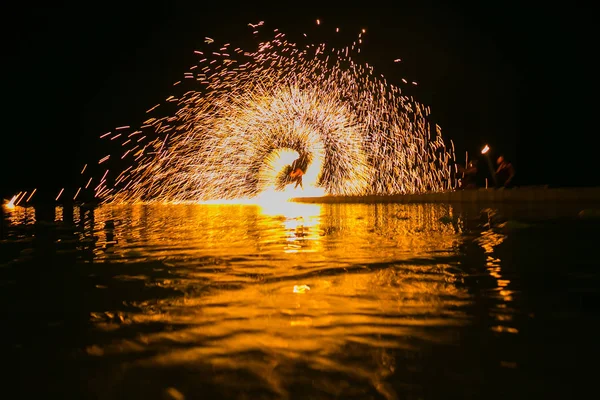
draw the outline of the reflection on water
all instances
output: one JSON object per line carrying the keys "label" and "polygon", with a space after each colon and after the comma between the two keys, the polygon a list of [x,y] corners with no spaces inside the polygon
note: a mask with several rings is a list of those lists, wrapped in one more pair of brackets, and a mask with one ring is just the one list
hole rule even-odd
{"label": "reflection on water", "polygon": [[[118,279],[142,279],[147,286],[167,287],[180,292],[180,296],[130,303],[137,311],[120,314],[117,322],[99,310],[91,315],[98,329],[109,331],[112,337],[124,324],[129,331],[133,324],[140,333],[135,339],[114,340],[105,346],[94,345],[88,349],[89,354],[105,356],[135,354],[135,360],[127,368],[194,368],[201,365],[222,371],[241,373],[241,386],[271,391],[280,396],[287,396],[290,385],[305,384],[317,374],[322,375],[328,390],[335,390],[337,378],[327,383],[327,376],[344,376],[345,380],[358,381],[387,398],[395,398],[394,392],[385,382],[397,367],[387,349],[415,350],[418,342],[438,343],[450,340],[443,328],[464,324],[466,317],[459,307],[469,300],[465,289],[454,284],[461,279],[450,268],[449,262],[460,228],[458,223],[443,224],[438,220],[451,214],[449,207],[380,205],[374,206],[326,206],[285,203],[276,208],[226,205],[102,207],[95,213],[97,224],[95,262],[117,261],[121,262],[159,260],[174,275],[172,279],[153,279],[151,271],[142,276],[121,275]],[[298,362],[310,373],[306,376],[293,373]],[[150,325],[164,327],[145,332]]]}
{"label": "reflection on water", "polygon": [[[131,257],[176,259],[205,256],[216,257],[251,257],[253,263],[255,258],[269,256],[272,261],[283,261],[286,270],[290,261],[309,263],[303,267],[348,263],[372,262],[375,253],[378,261],[393,260],[399,257],[427,255],[434,251],[450,251],[460,229],[459,223],[440,223],[439,219],[448,217],[452,210],[447,207],[417,206],[411,208],[389,205],[361,206],[335,205],[325,206],[306,204],[284,203],[271,208],[245,205],[150,205],[103,207],[95,211],[98,260],[128,261]],[[289,259],[285,253],[302,253]],[[108,254],[104,251],[108,243],[112,246]],[[278,275],[286,272],[274,269],[273,274]],[[106,221],[110,221],[110,229],[105,228]]]}
{"label": "reflection on water", "polygon": [[[495,280],[495,287],[489,289],[488,296],[499,300],[492,311],[494,318],[499,322],[490,329],[496,332],[518,333],[517,328],[510,326],[513,318],[513,311],[510,307],[515,293],[509,288],[511,282],[509,278],[503,275],[501,260],[498,255],[496,248],[503,243],[507,236],[506,232],[501,230],[488,229],[483,231],[476,241],[482,248],[486,257],[485,264],[490,276]],[[495,216],[495,212],[491,210],[486,210],[485,214],[487,226],[491,225]]]}
{"label": "reflection on water", "polygon": [[[73,215],[74,230],[61,226],[62,212],[56,209],[57,233],[51,240],[61,263],[72,266],[74,282],[64,284],[65,290],[75,293],[66,306],[84,312],[85,334],[78,336],[69,360],[78,371],[82,364],[90,371],[84,390],[95,398],[202,398],[198,393],[211,397],[242,398],[421,398],[432,391],[427,382],[458,385],[447,393],[470,397],[485,380],[478,371],[479,350],[463,353],[458,346],[472,346],[468,327],[477,326],[477,292],[465,282],[483,273],[488,307],[483,319],[488,333],[477,331],[476,341],[488,335],[519,335],[519,288],[514,288],[500,249],[511,234],[489,210],[480,215],[470,215],[449,205],[352,204],[324,205],[284,203],[274,206],[230,205],[157,205],[105,206],[95,209],[76,209]],[[28,237],[27,227],[38,226],[30,210],[17,208],[6,214],[13,235]],[[515,370],[520,363],[505,354],[495,361],[499,367]],[[25,249],[16,258],[26,258],[30,251]],[[446,363],[463,366],[459,373]],[[483,265],[477,266],[478,254],[483,255]],[[465,252],[473,252],[475,258],[465,258]]]}

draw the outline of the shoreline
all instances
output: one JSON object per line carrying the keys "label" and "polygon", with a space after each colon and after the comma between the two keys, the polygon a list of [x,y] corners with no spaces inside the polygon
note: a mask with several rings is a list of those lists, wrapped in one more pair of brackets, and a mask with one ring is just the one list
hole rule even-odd
{"label": "shoreline", "polygon": [[505,203],[579,203],[583,204],[594,203],[600,204],[600,187],[560,188],[529,187],[506,189],[471,189],[441,192],[416,194],[351,196],[342,196],[336,195],[316,197],[295,197],[290,201],[301,203],[424,203],[465,203],[482,204]]}

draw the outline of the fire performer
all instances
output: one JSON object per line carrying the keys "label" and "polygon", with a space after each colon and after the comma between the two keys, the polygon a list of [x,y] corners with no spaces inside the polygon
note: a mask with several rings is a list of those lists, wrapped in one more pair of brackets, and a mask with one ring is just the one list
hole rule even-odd
{"label": "fire performer", "polygon": [[296,182],[294,188],[297,188],[299,185],[303,190],[302,178],[303,180],[302,176],[304,175],[304,171],[299,167],[299,159],[293,162],[292,165],[291,171],[289,175],[293,182]]}

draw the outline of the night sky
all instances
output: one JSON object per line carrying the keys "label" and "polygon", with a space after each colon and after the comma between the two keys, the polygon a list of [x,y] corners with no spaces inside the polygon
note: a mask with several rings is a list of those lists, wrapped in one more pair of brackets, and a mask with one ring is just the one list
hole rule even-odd
{"label": "night sky", "polygon": [[[480,6],[398,1],[392,6],[366,6],[377,2],[363,2],[360,8],[343,1],[332,7],[325,2],[281,3],[281,7],[269,7],[257,2],[244,2],[242,7],[233,2],[166,2],[162,6],[149,2],[138,7],[104,2],[46,6],[2,6],[3,90],[0,188],[7,195],[17,190],[44,187],[51,189],[74,185],[83,164],[98,160],[98,136],[122,125],[138,126],[146,117],[145,111],[171,94],[172,86],[196,61],[193,50],[202,47],[206,35],[220,42],[254,43],[247,23],[263,20],[268,28],[278,28],[294,38],[305,32],[315,32],[317,17],[322,20],[321,30],[339,27],[353,39],[361,28],[368,29],[362,57],[391,82],[402,87],[401,77],[420,84],[406,89],[419,101],[432,107],[432,120],[442,126],[444,138],[454,140],[458,161],[464,161],[464,153],[474,156],[488,142],[496,155],[503,152],[517,169],[517,185],[549,184],[555,186],[600,185],[594,162],[596,150],[590,143],[594,133],[585,123],[592,114],[592,90],[588,78],[593,58],[591,9],[553,8],[546,3],[539,7],[523,2],[484,2]],[[332,32],[321,37],[335,37]]]}

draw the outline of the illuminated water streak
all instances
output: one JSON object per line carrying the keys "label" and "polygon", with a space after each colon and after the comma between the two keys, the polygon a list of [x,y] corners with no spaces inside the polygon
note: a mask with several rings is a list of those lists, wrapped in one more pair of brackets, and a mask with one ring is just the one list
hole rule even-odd
{"label": "illuminated water streak", "polygon": [[[86,179],[88,190],[93,188],[96,198],[118,202],[153,201],[169,202],[255,199],[270,193],[285,193],[288,198],[299,194],[288,186],[285,172],[292,154],[305,160],[304,190],[301,195],[356,195],[409,193],[444,190],[453,186],[451,168],[453,149],[446,148],[438,126],[433,133],[427,120],[429,109],[401,92],[399,87],[389,84],[383,76],[377,76],[370,65],[357,62],[353,59],[360,51],[364,29],[352,45],[341,48],[330,48],[324,43],[301,46],[289,41],[276,29],[269,40],[261,41],[253,52],[218,44],[212,39],[205,40],[210,51],[196,51],[199,61],[175,85],[182,94],[169,96],[165,102],[175,110],[160,117],[151,117],[136,131],[125,125],[100,136],[105,140],[120,143],[119,152],[101,158],[98,164],[105,169],[96,183]],[[154,116],[162,109],[157,105],[147,111]],[[256,35],[263,22],[251,26]]]}

